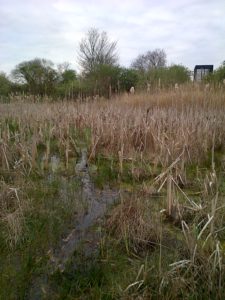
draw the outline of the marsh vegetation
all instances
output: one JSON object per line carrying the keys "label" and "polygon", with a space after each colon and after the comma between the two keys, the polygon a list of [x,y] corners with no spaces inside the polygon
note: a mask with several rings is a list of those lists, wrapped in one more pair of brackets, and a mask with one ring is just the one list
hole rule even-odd
{"label": "marsh vegetation", "polygon": [[[172,89],[157,91],[151,94],[139,93],[132,96],[125,94],[110,99],[36,102],[22,96],[13,98],[10,103],[0,104],[0,259],[0,299],[223,299],[225,292],[224,276],[225,270],[225,220],[224,215],[225,203],[225,96],[223,87],[206,91],[204,87],[188,84],[176,90]],[[84,148],[87,153],[85,168],[78,168]],[[61,256],[70,246],[69,255]],[[57,260],[63,259],[63,269]]]}

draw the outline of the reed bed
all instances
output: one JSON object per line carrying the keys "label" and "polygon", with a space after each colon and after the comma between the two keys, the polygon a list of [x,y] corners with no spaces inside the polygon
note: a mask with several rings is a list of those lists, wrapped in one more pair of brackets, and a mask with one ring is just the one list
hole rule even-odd
{"label": "reed bed", "polygon": [[[78,134],[80,142],[86,142],[91,157],[100,154],[115,156],[121,159],[139,159],[140,155],[153,162],[161,164],[166,167],[183,152],[183,162],[198,162],[205,159],[213,145],[217,149],[224,146],[225,136],[225,105],[225,96],[222,92],[210,91],[204,91],[184,89],[177,92],[172,92],[159,93],[151,95],[143,94],[132,96],[126,96],[108,101],[101,100],[83,103],[73,102],[41,103],[23,103],[1,104],[0,108],[2,152],[6,162],[8,155],[9,143],[13,136],[16,140],[15,146],[19,145],[29,155],[36,153],[35,147],[40,143],[46,143],[46,140],[56,140],[64,151],[73,152]],[[82,131],[87,129],[91,132],[88,139]],[[13,132],[9,129],[14,126]],[[11,119],[14,125],[10,124]]]}
{"label": "reed bed", "polygon": [[[128,254],[134,253],[136,257],[150,247],[152,253],[156,248],[151,263],[157,266],[153,278],[147,270],[140,281],[145,265],[139,270],[135,281],[131,281],[125,288],[119,287],[120,293],[113,291],[113,295],[119,297],[136,297],[142,295],[144,299],[153,299],[157,293],[163,299],[186,299],[209,295],[217,299],[223,299],[225,288],[222,280],[225,268],[223,231],[225,227],[224,212],[224,196],[225,102],[225,94],[223,90],[205,90],[196,86],[185,86],[175,91],[159,91],[152,94],[141,93],[133,95],[121,95],[109,100],[101,99],[88,101],[35,102],[28,99],[12,99],[11,103],[0,104],[0,170],[1,180],[0,203],[0,219],[10,233],[6,238],[11,248],[15,246],[23,232],[23,225],[26,214],[32,204],[24,192],[25,179],[30,176],[43,174],[50,166],[52,155],[59,155],[63,161],[65,173],[74,172],[74,164],[84,148],[88,150],[89,163],[94,165],[98,157],[115,162],[116,170],[119,180],[127,170],[127,164],[134,184],[148,178],[130,198],[126,196],[120,204],[113,209],[106,225],[118,242],[125,241],[125,247]],[[167,254],[168,250],[176,246],[181,245],[175,254]],[[162,193],[163,200],[159,201],[153,197]],[[171,234],[170,226],[174,227]]]}

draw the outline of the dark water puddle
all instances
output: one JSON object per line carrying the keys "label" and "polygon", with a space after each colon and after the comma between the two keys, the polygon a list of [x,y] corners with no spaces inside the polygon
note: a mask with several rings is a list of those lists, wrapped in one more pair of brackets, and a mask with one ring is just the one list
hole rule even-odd
{"label": "dark water puddle", "polygon": [[[85,240],[90,240],[91,236],[90,233],[90,229],[96,242],[96,232],[93,231],[91,227],[97,223],[99,219],[103,218],[109,206],[113,204],[119,196],[118,192],[110,190],[103,190],[103,191],[94,197],[94,191],[92,199],[87,199],[87,208],[84,214],[76,218],[75,224],[75,228],[62,240],[58,249],[54,250],[51,257],[53,272],[59,268],[62,272],[65,268],[65,265],[76,249],[79,247],[81,242]],[[85,246],[83,249],[84,253],[86,251]],[[101,237],[97,237],[97,240]],[[90,249],[87,250],[90,251]]]}
{"label": "dark water puddle", "polygon": [[[106,188],[100,191],[95,188],[91,179],[89,172],[87,161],[86,151],[83,149],[81,160],[75,167],[76,177],[79,181],[81,186],[76,196],[82,208],[74,219],[73,229],[59,242],[57,248],[49,250],[48,255],[50,258],[48,272],[44,275],[34,279],[27,299],[45,299],[49,288],[48,286],[49,276],[57,271],[63,272],[66,268],[66,264],[72,259],[74,252],[78,251],[85,257],[95,256],[96,252],[98,252],[99,244],[101,237],[101,232],[92,228],[103,219],[110,206],[117,202],[119,198],[119,194],[118,190],[113,190],[109,188]],[[68,194],[68,185],[64,178],[60,192],[60,196],[63,202],[72,196]],[[58,158],[54,157],[51,161],[53,166],[52,169],[53,173],[57,169],[60,162]],[[73,258],[73,267],[76,268],[76,262]],[[48,178],[51,180],[53,175]]]}

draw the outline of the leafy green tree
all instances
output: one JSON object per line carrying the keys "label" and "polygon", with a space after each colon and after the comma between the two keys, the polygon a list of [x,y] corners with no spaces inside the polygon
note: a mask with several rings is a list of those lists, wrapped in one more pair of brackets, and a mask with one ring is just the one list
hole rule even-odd
{"label": "leafy green tree", "polygon": [[61,98],[74,99],[78,94],[78,83],[76,73],[75,71],[71,69],[66,69],[68,70],[64,70],[59,76],[59,80],[58,83],[56,87],[56,95],[60,97]]}
{"label": "leafy green tree", "polygon": [[122,68],[120,72],[119,81],[120,85],[120,89],[128,92],[132,86],[135,87],[137,86],[138,80],[139,78],[138,73],[137,71],[132,69]]}
{"label": "leafy green tree", "polygon": [[120,72],[120,68],[118,66],[114,66],[105,64],[100,64],[95,67],[94,71],[90,72],[88,76],[86,78],[92,86],[93,88],[93,93],[94,95],[98,94],[99,96],[103,96],[109,98],[111,97],[112,93],[114,93],[118,91],[118,80]]}
{"label": "leafy green tree", "polygon": [[158,86],[160,79],[161,86],[164,87],[168,87],[176,85],[174,84],[176,83],[181,84],[190,81],[189,70],[185,67],[181,65],[173,65],[171,66],[162,68],[154,69],[149,70],[146,77],[147,82],[151,83],[151,86],[155,87]]}
{"label": "leafy green tree", "polygon": [[167,68],[167,84],[172,85],[173,85],[176,83],[181,84],[190,81],[190,72],[185,66],[181,65],[173,65]]}
{"label": "leafy green tree", "polygon": [[215,72],[214,72],[216,79],[218,82],[222,82],[225,78],[225,60],[218,69],[217,68]]}
{"label": "leafy green tree", "polygon": [[70,68],[70,64],[67,62],[63,62],[65,63],[62,63],[57,66],[59,78],[58,79],[60,83],[68,83],[73,81],[77,79],[76,71]]}
{"label": "leafy green tree", "polygon": [[10,93],[11,89],[11,83],[5,74],[6,73],[0,72],[0,96],[6,96]]}
{"label": "leafy green tree", "polygon": [[73,70],[71,69],[67,69],[69,70],[65,70],[62,74],[61,76],[62,78],[62,83],[69,83],[75,81],[77,79],[76,72]]}
{"label": "leafy green tree", "polygon": [[116,65],[118,58],[116,51],[116,42],[111,42],[108,37],[107,33],[103,31],[101,34],[97,28],[91,28],[87,33],[85,38],[82,39],[79,46],[78,55],[78,60],[83,72],[86,74],[94,71],[95,68],[100,65]]}
{"label": "leafy green tree", "polygon": [[211,82],[215,85],[217,85],[223,82],[224,79],[225,81],[225,61],[212,73],[211,73],[205,78],[203,79],[207,82]]}
{"label": "leafy green tree", "polygon": [[58,79],[58,73],[54,70],[52,61],[37,58],[32,60],[23,62],[16,66],[16,68],[12,71],[12,75],[16,82],[22,84],[26,84],[29,92],[35,95],[39,94],[40,95],[50,95],[52,94]]}

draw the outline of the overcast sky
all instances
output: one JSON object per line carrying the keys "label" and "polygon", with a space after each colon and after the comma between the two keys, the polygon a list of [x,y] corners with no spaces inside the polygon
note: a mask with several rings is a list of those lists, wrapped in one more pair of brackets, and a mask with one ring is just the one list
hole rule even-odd
{"label": "overcast sky", "polygon": [[90,27],[95,27],[106,31],[111,39],[116,40],[121,65],[128,66],[137,55],[156,48],[162,48],[166,51],[168,64],[180,63],[192,69],[197,64],[212,64],[217,68],[225,58],[225,0],[148,0],[121,0],[107,1],[99,0],[93,1],[81,0],[0,0],[0,71],[10,72],[17,63],[37,57],[50,59],[56,64],[66,61],[71,62],[71,67],[77,69],[77,56],[76,52],[80,41]]}

